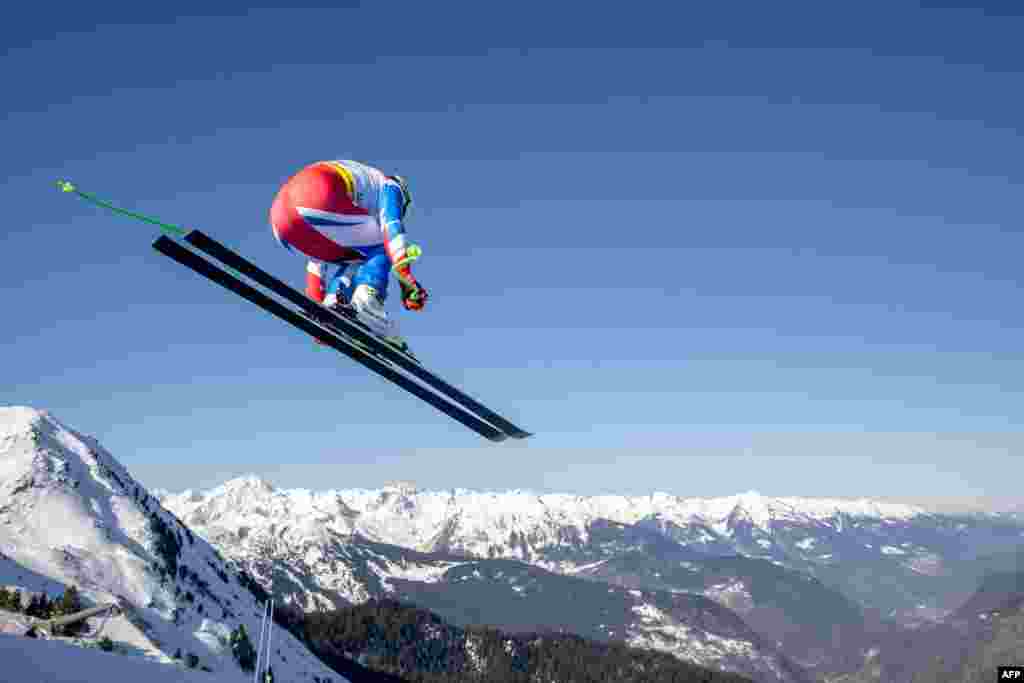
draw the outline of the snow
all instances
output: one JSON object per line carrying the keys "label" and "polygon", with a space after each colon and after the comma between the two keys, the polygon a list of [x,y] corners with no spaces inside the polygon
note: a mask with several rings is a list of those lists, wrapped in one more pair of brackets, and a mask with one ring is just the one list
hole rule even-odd
{"label": "snow", "polygon": [[728,638],[704,631],[699,631],[677,621],[654,605],[643,603],[633,607],[632,611],[640,618],[642,623],[628,631],[627,642],[630,646],[667,652],[682,660],[697,663],[703,666],[734,672],[763,681],[791,681],[774,657],[758,657],[752,642],[745,640]]}
{"label": "snow", "polygon": [[231,630],[229,626],[221,622],[203,618],[200,623],[200,626],[194,632],[197,638],[208,646],[210,650],[222,654],[229,654],[230,646],[229,646]]}
{"label": "snow", "polygon": [[[393,588],[388,579],[400,579],[416,581],[424,583],[436,583],[440,581],[447,570],[457,565],[457,563],[438,563],[434,565],[424,565],[415,563],[397,564],[385,558],[379,558],[379,560],[369,562],[368,566],[371,571],[378,576],[385,591],[392,592]],[[474,572],[475,576],[479,578],[479,572]]]}
{"label": "snow", "polygon": [[[871,501],[803,498],[772,498],[754,491],[718,498],[684,498],[662,493],[641,496],[542,494],[521,490],[486,492],[463,489],[424,491],[407,482],[376,489],[357,488],[316,492],[305,489],[277,490],[261,478],[248,474],[205,492],[188,491],[163,497],[163,503],[182,519],[211,538],[216,532],[236,533],[243,528],[254,530],[259,537],[273,522],[288,528],[296,544],[320,542],[327,545],[331,537],[344,538],[359,534],[372,540],[422,551],[445,550],[481,557],[495,556],[533,561],[541,549],[550,549],[588,539],[589,525],[600,518],[627,525],[654,518],[693,531],[693,542],[713,543],[721,540],[707,530],[729,539],[733,520],[746,519],[768,535],[774,521],[812,524],[841,515],[904,519],[924,513],[923,508]],[[569,572],[573,567],[551,565],[548,569]],[[258,549],[249,546],[244,555],[255,556]],[[764,537],[758,543],[767,549],[772,542]],[[312,563],[321,559],[313,553],[306,559]],[[807,549],[810,538],[799,547]]]}
{"label": "snow", "polygon": [[[701,543],[733,545],[735,551],[749,555],[733,538],[739,523],[752,526],[753,542],[765,549],[754,555],[781,566],[786,565],[771,554],[777,532],[781,529],[802,529],[795,546],[823,565],[835,562],[822,536],[856,528],[860,518],[906,520],[924,512],[921,508],[870,501],[766,496],[754,491],[716,498],[684,498],[658,492],[647,496],[588,496],[538,493],[529,491],[423,490],[411,484],[391,485],[376,489],[277,489],[258,477],[244,476],[207,491],[188,491],[163,497],[163,504],[229,556],[269,584],[269,569],[306,579],[295,596],[310,606],[340,597],[354,604],[365,602],[378,588],[390,592],[395,579],[435,582],[454,564],[438,561],[403,561],[367,554],[367,544],[353,541],[357,536],[398,547],[422,551],[446,551],[468,556],[518,559],[557,573],[584,576],[609,560],[602,548],[587,547],[591,525],[600,519],[627,525],[651,521],[685,546]],[[715,665],[715,656],[743,658],[743,645],[702,642],[704,651],[684,641],[703,632],[664,631],[655,625],[656,639],[675,655]],[[730,583],[706,588],[704,596],[744,614],[754,605],[743,585]],[[525,595],[522,586],[511,586],[517,595]],[[697,571],[697,566],[683,561],[680,566]],[[576,544],[584,545],[581,556],[573,551]]]}
{"label": "snow", "polygon": [[[409,549],[459,551],[471,556],[517,557],[540,564],[537,551],[588,541],[589,528],[598,519],[627,524],[651,520],[676,525],[688,542],[728,543],[740,521],[753,525],[756,543],[767,549],[777,524],[805,525],[805,535],[824,524],[840,531],[860,518],[903,520],[925,512],[919,508],[861,500],[769,497],[754,491],[716,498],[684,498],[658,492],[647,496],[584,496],[523,491],[487,492],[458,489],[430,492],[403,481],[380,489],[279,490],[256,475],[241,476],[208,491],[156,492],[145,510],[131,492],[138,485],[123,466],[93,440],[65,427],[49,414],[28,408],[0,408],[0,582],[58,595],[69,582],[78,586],[87,605],[118,600],[127,612],[104,623],[104,632],[132,657],[79,650],[70,656],[102,657],[101,663],[152,667],[158,672],[87,676],[82,680],[144,680],[159,683],[164,670],[172,672],[175,680],[233,681],[241,675],[225,647],[231,630],[243,622],[254,640],[259,632],[259,605],[234,579],[226,586],[207,562],[223,567],[210,542],[258,576],[270,577],[271,562],[283,562],[283,575],[314,586],[308,599],[324,605],[328,593],[359,603],[370,595],[352,567],[361,560],[387,590],[394,578],[433,583],[458,563],[379,556],[352,542],[355,535]],[[637,623],[628,636],[632,643],[663,649],[680,658],[750,674],[743,666],[771,667],[771,658],[754,651],[750,641],[720,637],[680,622],[646,602],[635,607]],[[176,598],[173,583],[163,583],[151,565],[160,563],[150,526],[151,511],[184,536],[171,511],[195,532],[195,544],[184,541],[180,562],[196,572],[232,614],[226,616],[213,600],[196,592],[195,605]],[[293,637],[276,628],[274,666],[279,680],[310,681],[314,675],[338,682],[342,678],[324,667]],[[742,612],[751,599],[739,582],[711,586],[704,595]],[[921,573],[939,573],[939,557],[911,555],[896,545],[881,545],[880,550]],[[179,646],[183,652],[195,652],[214,673],[189,673],[166,661]],[[558,568],[568,575],[596,568],[608,560],[588,557],[586,563],[564,562]],[[812,552],[816,539],[806,537],[795,546]],[[49,642],[41,646],[74,649],[65,643]],[[642,603],[644,594],[631,590],[632,599]],[[36,649],[39,641],[21,640]],[[520,595],[523,586],[510,585]]]}
{"label": "snow", "polygon": [[[215,550],[198,535],[189,543],[186,530],[95,440],[77,433],[46,412],[22,407],[0,409],[0,583],[58,596],[68,584],[78,587],[84,606],[118,603],[122,614],[108,619],[92,618],[89,623],[114,641],[116,649],[136,655],[127,659],[170,662],[176,650],[193,653],[218,676],[230,681],[240,670],[224,646],[227,635],[241,623],[253,638],[259,632],[260,609],[254,597],[240,585],[234,571],[220,560]],[[279,680],[312,681],[314,676],[341,681],[290,634],[275,626],[272,664]],[[165,558],[157,550],[151,520],[158,520],[183,543],[176,561],[196,576],[196,581],[159,575],[158,569],[167,567]],[[194,593],[192,602],[176,596],[175,587]],[[57,680],[104,680],[90,676],[79,679],[53,678]],[[105,680],[138,680],[135,675]],[[212,680],[206,672],[201,680]]]}
{"label": "snow", "polygon": [[716,537],[708,533],[702,529],[699,536],[697,537],[698,542],[706,544],[711,543],[717,540]]}
{"label": "snow", "polygon": [[[656,519],[673,524],[709,542],[721,542],[709,528],[728,538],[735,520],[746,520],[761,529],[761,546],[775,521],[803,522],[861,513],[913,516],[911,507],[882,507],[874,503],[767,497],[754,492],[713,499],[686,499],[658,492],[648,496],[583,496],[522,491],[486,492],[466,490],[424,491],[402,482],[376,490],[279,490],[256,475],[241,476],[208,491],[159,492],[154,500],[118,462],[94,441],[67,428],[46,412],[19,408],[0,408],[0,554],[0,579],[58,594],[68,582],[79,586],[86,604],[118,601],[126,612],[105,622],[103,631],[126,653],[118,658],[160,668],[160,661],[182,681],[188,674],[167,663],[175,649],[196,653],[211,670],[202,680],[234,680],[240,673],[225,644],[232,629],[242,622],[253,639],[258,638],[261,609],[229,570],[229,585],[216,574],[224,565],[210,543],[268,583],[271,567],[300,584],[316,584],[307,597],[313,604],[325,604],[327,592],[360,603],[370,596],[352,568],[358,560],[388,589],[392,579],[433,582],[459,563],[378,555],[372,545],[352,543],[355,534],[406,549],[463,551],[466,555],[533,558],[537,550],[587,542],[590,526],[598,519],[627,524]],[[636,608],[638,624],[630,636],[635,643],[650,642],[680,658],[747,673],[750,666],[773,668],[772,657],[754,651],[751,641],[717,636],[679,621],[646,602]],[[150,518],[155,513],[173,532],[186,536],[174,515],[189,525],[195,536],[194,544],[184,540],[179,560],[210,586],[211,597],[192,587],[195,604],[176,597],[174,582],[161,581]],[[340,681],[289,634],[275,627],[273,665],[280,681],[311,681],[313,676]],[[739,582],[711,587],[708,596],[740,608],[750,599]],[[562,566],[566,574],[597,568],[606,559]],[[132,493],[136,486],[147,503],[144,509]],[[642,604],[644,592],[629,591],[630,598]],[[136,680],[141,673],[107,679]],[[525,588],[512,583],[511,588],[520,595]],[[159,683],[159,673],[147,679]]]}
{"label": "snow", "polygon": [[[646,604],[647,603],[632,607],[632,611],[637,614],[646,622],[656,621],[661,622],[667,621],[668,619],[662,611],[652,605]],[[635,595],[635,597],[639,597],[639,595]]]}
{"label": "snow", "polygon": [[0,634],[0,659],[4,680],[29,682],[44,681],[48,683],[94,683],[100,681],[144,681],[148,683],[250,683],[253,678],[240,671],[211,673],[199,670],[189,670],[180,664],[162,664],[143,657],[104,652],[97,649],[88,649],[53,640],[44,640]]}
{"label": "snow", "polygon": [[609,560],[605,559],[590,563],[576,566],[572,566],[564,570],[564,573],[571,575],[581,573],[589,570],[598,568],[607,562]]}
{"label": "snow", "polygon": [[754,608],[754,601],[745,584],[739,579],[724,583],[710,586],[704,590],[703,595],[721,604],[742,614],[746,610]]}
{"label": "snow", "polygon": [[904,562],[904,565],[916,573],[929,576],[938,576],[942,574],[944,570],[942,560],[939,556],[932,554],[926,554],[913,557]]}
{"label": "snow", "polygon": [[481,654],[482,648],[479,637],[471,634],[467,634],[465,644],[466,658],[471,669],[481,673],[485,669],[487,664],[486,659]]}

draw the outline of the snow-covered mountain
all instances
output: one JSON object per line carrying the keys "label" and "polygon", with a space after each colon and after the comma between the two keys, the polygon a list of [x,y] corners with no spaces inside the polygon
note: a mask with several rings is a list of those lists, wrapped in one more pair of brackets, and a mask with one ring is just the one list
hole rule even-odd
{"label": "snow-covered mountain", "polygon": [[[0,584],[57,595],[69,584],[77,587],[85,605],[116,603],[122,608],[116,617],[92,619],[121,653],[138,655],[170,666],[177,651],[198,656],[199,666],[217,674],[216,680],[249,680],[230,654],[229,633],[243,623],[254,642],[258,637],[262,610],[250,582],[207,541],[193,533],[155,499],[94,439],[77,433],[46,412],[24,407],[1,407],[0,412]],[[287,631],[273,627],[271,664],[279,681],[339,681],[343,678],[326,667]]]}
{"label": "snow-covered mountain", "polygon": [[[744,555],[813,575],[841,589],[853,600],[893,615],[918,608],[949,609],[974,589],[974,582],[958,583],[952,571],[977,557],[1024,541],[1024,524],[999,515],[946,516],[930,513],[921,507],[880,502],[801,498],[769,498],[753,492],[713,499],[683,498],[657,493],[643,497],[536,494],[526,492],[420,491],[405,483],[376,490],[357,489],[316,492],[304,489],[279,491],[255,476],[238,478],[210,491],[163,495],[162,502],[228,554],[247,564],[269,556],[292,558],[301,574],[316,576],[324,592],[310,591],[306,600],[365,600],[369,589],[348,573],[343,554],[357,538],[446,558],[515,558],[555,572],[570,573],[630,551],[659,552],[674,548],[705,556]],[[435,572],[441,564],[414,567],[414,571]]]}
{"label": "snow-covered mountain", "polygon": [[[598,519],[631,525],[645,524],[687,547],[710,554],[739,550],[770,558],[776,541],[773,530],[785,525],[830,529],[840,534],[853,518],[903,521],[927,514],[922,508],[876,502],[763,497],[754,492],[716,499],[688,499],[657,493],[643,497],[536,494],[520,490],[498,493],[454,489],[450,491],[419,491],[408,485],[392,485],[379,490],[356,489],[316,492],[304,489],[278,491],[255,475],[235,479],[207,492],[162,493],[161,500],[181,516],[209,529],[258,531],[272,524],[310,535],[324,530],[347,536],[357,534],[375,541],[427,552],[441,552],[475,558],[500,557],[520,559],[554,570],[571,570],[578,567],[572,559],[562,559],[560,549],[575,550],[589,542],[589,527]],[[812,538],[794,547],[801,559],[821,558]],[[305,533],[295,528],[300,523],[306,527]]]}
{"label": "snow-covered mountain", "polygon": [[[303,489],[276,491],[266,482],[250,474],[206,492],[163,493],[161,497],[168,505],[200,523],[226,529],[265,526],[271,519],[279,524],[313,516],[327,522],[333,531],[428,552],[447,552],[473,557],[509,557],[569,570],[573,563],[560,564],[555,557],[559,547],[575,547],[588,540],[588,526],[599,518],[625,524],[648,524],[692,548],[706,551],[744,547],[752,553],[769,556],[777,540],[773,531],[783,525],[830,529],[840,534],[856,518],[902,522],[930,514],[920,507],[868,501],[764,497],[754,492],[720,498],[690,499],[658,493],[643,497],[536,494],[519,490],[499,493],[454,489],[450,491],[420,491],[408,485],[392,485],[379,490],[356,489],[316,492]],[[809,541],[795,547],[798,556],[815,560],[822,553]]]}
{"label": "snow-covered mountain", "polygon": [[[948,613],[974,590],[978,571],[964,569],[980,556],[1024,542],[1024,525],[1003,515],[940,516],[917,506],[859,500],[765,497],[752,492],[717,499],[683,498],[658,493],[640,497],[552,495],[526,492],[422,491],[405,482],[374,490],[278,490],[256,476],[237,478],[209,491],[161,495],[161,502],[272,590],[307,607],[360,603],[373,596],[406,597],[461,623],[443,604],[452,602],[453,578],[480,559],[512,559],[563,576],[576,576],[631,589],[703,595],[741,614],[758,633],[786,645],[788,655],[804,666],[844,671],[862,660],[869,640],[868,626],[887,616],[916,624]],[[503,626],[503,588],[492,580],[475,593],[477,622]],[[685,657],[687,649],[678,641],[675,652]],[[634,622],[624,619],[617,623],[627,628]]]}
{"label": "snow-covered mountain", "polygon": [[[338,493],[316,494],[306,491],[279,492],[257,477],[241,477],[204,494],[190,492],[163,498],[168,506],[176,507],[188,524],[243,565],[269,590],[308,609],[361,603],[371,597],[391,596],[434,611],[460,625],[485,624],[510,631],[561,630],[596,639],[617,639],[647,647],[658,647],[700,665],[750,675],[761,681],[802,681],[800,672],[779,653],[774,643],[765,642],[730,612],[707,600],[681,608],[669,592],[644,600],[642,593],[573,578],[520,562],[487,560],[495,565],[477,563],[464,551],[457,553],[435,543],[432,550],[419,550],[377,540],[384,537],[382,525],[374,521],[373,539],[360,523],[360,515]],[[679,550],[678,545],[655,532],[597,520],[586,527],[589,540],[609,553],[613,548]],[[566,603],[563,609],[553,609],[552,596],[566,596],[574,592],[587,592],[589,599]],[[414,527],[418,520],[406,518],[405,522]]]}

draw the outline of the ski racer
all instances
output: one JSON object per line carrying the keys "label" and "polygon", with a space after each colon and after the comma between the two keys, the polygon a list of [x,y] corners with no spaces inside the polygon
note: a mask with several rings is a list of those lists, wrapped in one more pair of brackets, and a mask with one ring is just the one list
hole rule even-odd
{"label": "ski racer", "polygon": [[411,203],[411,196],[406,178],[389,174],[356,160],[319,161],[305,167],[286,181],[277,194],[270,210],[270,222],[275,239],[289,251],[301,253],[308,259],[305,292],[312,299],[342,313],[352,313],[378,335],[403,351],[409,351],[407,342],[400,336],[396,320],[387,316],[385,309],[390,273],[394,273],[400,285],[402,303],[407,310],[422,311],[429,296],[412,274],[410,265],[421,253],[417,246],[407,242],[404,222]]}

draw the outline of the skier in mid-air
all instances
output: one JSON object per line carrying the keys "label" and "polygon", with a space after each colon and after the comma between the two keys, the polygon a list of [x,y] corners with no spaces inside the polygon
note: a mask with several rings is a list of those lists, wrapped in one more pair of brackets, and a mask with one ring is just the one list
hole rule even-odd
{"label": "skier in mid-air", "polygon": [[[389,272],[394,272],[400,284],[403,304],[409,310],[422,311],[428,295],[411,273],[410,263],[420,256],[420,248],[406,241],[403,223],[412,200],[405,179],[354,161],[327,161],[309,165],[287,180],[275,198],[269,217],[275,238],[287,249],[303,253],[309,260],[306,293],[298,292],[236,251],[198,229],[185,229],[154,217],[121,208],[81,190],[65,179],[57,182],[58,187],[104,209],[159,227],[164,233],[152,243],[155,250],[211,282],[254,304],[257,308],[343,354],[490,441],[529,438],[531,434],[424,367],[411,353],[384,311]],[[335,307],[341,315],[328,315],[324,307]],[[356,269],[352,278],[343,277],[353,264]]]}
{"label": "skier in mid-air", "polygon": [[409,351],[407,342],[399,335],[397,323],[385,311],[390,271],[394,273],[400,285],[404,308],[414,311],[423,310],[428,294],[413,275],[410,266],[419,253],[418,247],[406,242],[404,221],[412,200],[406,179],[356,161],[342,160],[318,162],[305,167],[286,181],[277,194],[270,211],[270,221],[274,236],[283,247],[308,257],[305,294],[328,308],[353,312],[357,318],[386,340],[404,351]]}

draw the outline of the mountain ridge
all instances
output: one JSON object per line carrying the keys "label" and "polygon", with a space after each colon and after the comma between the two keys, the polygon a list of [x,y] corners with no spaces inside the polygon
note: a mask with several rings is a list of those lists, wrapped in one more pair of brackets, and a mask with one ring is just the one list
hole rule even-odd
{"label": "mountain ridge", "polygon": [[[117,651],[173,666],[177,656],[195,655],[197,666],[207,668],[226,681],[251,678],[240,667],[231,649],[232,634],[242,627],[255,637],[261,622],[260,590],[247,574],[165,508],[96,439],[70,428],[49,412],[20,406],[0,408],[0,585],[50,592],[74,584],[85,607],[115,602],[120,614],[97,621]],[[292,681],[342,680],[284,629],[273,626],[274,650],[270,659],[277,675]]]}
{"label": "mountain ridge", "polygon": [[[460,614],[443,606],[464,592],[465,568],[486,560],[513,560],[549,573],[537,580],[552,590],[565,590],[558,577],[577,577],[624,589],[702,595],[743,615],[761,636],[778,643],[797,665],[828,673],[854,671],[861,666],[875,639],[892,631],[883,620],[914,626],[943,618],[974,590],[973,575],[964,571],[972,560],[1024,538],[1022,524],[998,515],[943,515],[915,505],[829,498],[773,498],[750,491],[720,498],[684,498],[661,493],[639,496],[539,494],[518,489],[501,492],[458,488],[424,491],[405,481],[374,489],[279,489],[257,476],[247,474],[205,491],[191,490],[162,497],[165,504],[275,592],[316,610],[359,604],[371,598],[394,597],[422,604],[459,624],[477,623],[508,627],[506,616],[519,599],[504,582],[488,579],[472,591],[473,611]],[[642,640],[642,621],[623,616],[616,621],[617,630]],[[833,615],[799,608],[806,601],[835,607]],[[681,639],[676,653],[686,656]]]}

